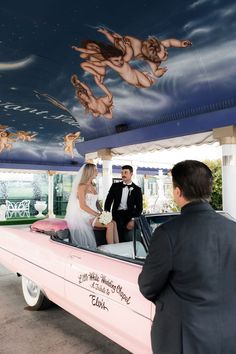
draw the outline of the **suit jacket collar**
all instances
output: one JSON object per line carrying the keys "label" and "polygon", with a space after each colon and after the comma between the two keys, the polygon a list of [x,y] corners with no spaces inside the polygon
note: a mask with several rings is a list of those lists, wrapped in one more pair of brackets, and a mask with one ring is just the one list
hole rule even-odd
{"label": "suit jacket collar", "polygon": [[181,214],[190,213],[198,211],[212,211],[214,210],[211,206],[207,201],[194,201],[185,205],[181,210]]}

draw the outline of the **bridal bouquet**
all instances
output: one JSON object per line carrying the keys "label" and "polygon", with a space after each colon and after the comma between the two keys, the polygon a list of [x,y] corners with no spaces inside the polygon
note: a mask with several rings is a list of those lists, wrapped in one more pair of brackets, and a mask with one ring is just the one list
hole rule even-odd
{"label": "bridal bouquet", "polygon": [[99,222],[105,225],[111,222],[112,220],[112,215],[111,213],[107,211],[103,211],[99,217]]}

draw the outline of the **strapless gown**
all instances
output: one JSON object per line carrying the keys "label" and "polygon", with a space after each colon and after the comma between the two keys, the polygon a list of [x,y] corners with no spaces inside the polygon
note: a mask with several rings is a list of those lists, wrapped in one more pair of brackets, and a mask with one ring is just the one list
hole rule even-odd
{"label": "strapless gown", "polygon": [[[67,222],[70,231],[71,239],[73,244],[92,249],[94,249],[97,247],[94,233],[92,223],[95,218],[94,216],[81,209],[79,201],[80,200],[76,199],[77,205],[74,206],[73,210],[70,210],[70,213],[67,213],[65,218]],[[96,205],[98,198],[98,194],[86,193],[85,199],[87,206],[94,210],[94,211],[98,212]]]}

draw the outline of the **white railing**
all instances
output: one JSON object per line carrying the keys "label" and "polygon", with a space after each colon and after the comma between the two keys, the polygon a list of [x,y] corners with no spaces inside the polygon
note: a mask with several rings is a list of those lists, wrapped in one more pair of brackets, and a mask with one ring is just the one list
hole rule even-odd
{"label": "white railing", "polygon": [[19,202],[11,202],[8,200],[6,200],[6,208],[7,206],[6,217],[8,218],[20,216],[21,217],[30,217],[30,213],[29,209],[30,205],[30,200],[23,200]]}

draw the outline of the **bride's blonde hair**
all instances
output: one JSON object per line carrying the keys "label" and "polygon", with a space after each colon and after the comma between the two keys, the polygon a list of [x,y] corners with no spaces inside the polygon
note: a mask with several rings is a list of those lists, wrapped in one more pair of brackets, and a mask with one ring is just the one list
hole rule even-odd
{"label": "bride's blonde hair", "polygon": [[86,163],[88,164],[85,164],[82,176],[79,184],[81,185],[82,184],[86,184],[91,177],[93,176],[95,169],[96,165],[91,163]]}

